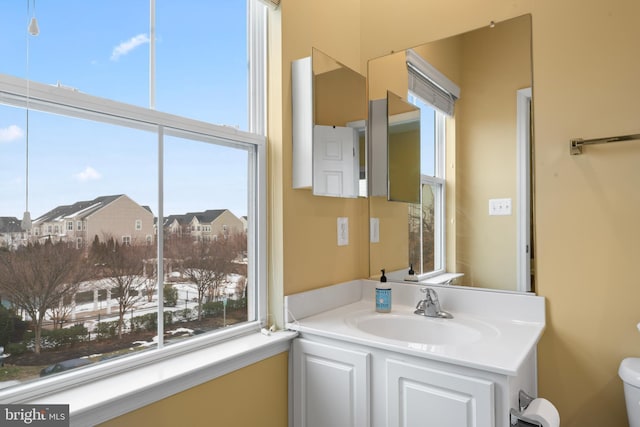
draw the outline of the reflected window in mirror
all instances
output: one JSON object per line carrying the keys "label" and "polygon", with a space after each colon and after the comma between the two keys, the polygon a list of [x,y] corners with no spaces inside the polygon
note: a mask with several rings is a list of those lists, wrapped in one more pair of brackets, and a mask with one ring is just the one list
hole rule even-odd
{"label": "reflected window in mirror", "polygon": [[421,180],[420,203],[408,204],[409,250],[409,261],[418,275],[430,276],[443,273],[445,269],[445,224],[444,220],[445,190],[444,162],[445,158],[445,115],[412,92],[409,92],[408,101],[420,108],[421,147]]}

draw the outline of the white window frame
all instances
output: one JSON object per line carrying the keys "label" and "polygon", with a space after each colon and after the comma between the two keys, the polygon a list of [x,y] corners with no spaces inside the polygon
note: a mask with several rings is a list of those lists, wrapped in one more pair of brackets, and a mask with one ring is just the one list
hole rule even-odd
{"label": "white window frame", "polygon": [[135,222],[135,229],[136,231],[140,231],[142,228],[142,220],[138,219],[136,219]]}
{"label": "white window frame", "polygon": [[[435,206],[433,211],[435,224],[434,231],[435,234],[434,239],[435,244],[434,253],[434,265],[439,267],[428,273],[422,273],[425,278],[433,277],[446,272],[447,264],[446,238],[447,234],[447,222],[445,219],[445,209],[447,205],[447,198],[445,169],[446,155],[446,140],[445,129],[446,115],[435,109],[435,168],[436,176],[421,175],[422,184],[433,185],[436,189],[434,196]],[[422,190],[420,194],[422,198]]]}
{"label": "white window frame", "polygon": [[[434,148],[434,168],[435,176],[421,174],[420,205],[422,205],[422,186],[427,185],[433,186],[434,190],[434,220],[435,224],[434,231],[434,270],[427,272],[422,271],[424,251],[424,245],[422,241],[422,209],[420,209],[421,214],[420,223],[420,265],[417,274],[420,280],[437,276],[446,272],[446,222],[445,218],[446,196],[446,178],[445,174],[446,154],[446,115],[434,107],[435,114],[434,127],[435,127]],[[422,100],[422,102],[429,103],[413,92],[409,92],[409,101],[413,98],[417,98]]]}
{"label": "white window frame", "polygon": [[[446,154],[446,136],[445,132],[446,116],[453,116],[455,101],[461,97],[460,88],[413,50],[408,50],[406,58],[409,86],[409,98],[414,97],[432,106],[435,111],[435,177],[421,175],[421,185],[433,185],[437,194],[433,194],[436,205],[434,209],[435,232],[434,241],[434,271],[419,274],[420,280],[440,275],[446,272],[446,222],[445,218],[446,196],[446,178],[445,174]],[[420,234],[421,262],[423,253],[422,231]],[[420,203],[422,204],[422,189]],[[436,203],[440,200],[439,207]],[[422,217],[420,223],[422,228]]]}
{"label": "white window frame", "polygon": [[[181,391],[287,350],[289,341],[295,333],[283,333],[266,341],[260,331],[267,319],[267,224],[266,215],[267,207],[266,184],[267,180],[266,135],[266,30],[267,9],[255,0],[247,0],[250,71],[250,132],[181,117],[35,82],[0,74],[0,103],[26,108],[29,93],[29,108],[35,110],[144,130],[157,132],[160,146],[164,135],[242,148],[248,151],[249,175],[248,231],[247,251],[250,258],[248,280],[254,283],[247,295],[248,316],[252,320],[230,328],[224,328],[158,349],[104,362],[80,370],[68,372],[0,390],[0,400],[6,404],[33,402],[64,402],[70,404],[72,423],[77,424],[97,424]],[[110,396],[103,386],[117,380],[118,390],[116,396]],[[178,376],[157,376],[160,370],[172,373],[185,370]],[[132,370],[136,372],[136,381],[126,381]],[[163,232],[161,226],[158,230],[158,241],[162,242]],[[147,376],[148,382],[141,380],[141,375]]]}

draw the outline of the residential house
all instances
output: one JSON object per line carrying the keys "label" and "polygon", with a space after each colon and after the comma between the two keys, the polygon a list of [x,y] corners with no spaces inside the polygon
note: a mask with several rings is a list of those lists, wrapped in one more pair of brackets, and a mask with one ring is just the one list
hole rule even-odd
{"label": "residential house", "polygon": [[141,206],[127,196],[122,195],[103,196],[87,201],[80,201],[70,205],[59,206],[37,218],[33,222],[31,234],[32,238],[41,240],[47,238],[76,242],[78,247],[91,243],[96,235],[101,241],[112,237],[122,244],[152,243],[154,234],[154,217],[149,207]]}
{"label": "residential house", "polygon": [[164,217],[164,224],[163,226],[166,234],[173,236],[182,237],[187,231],[187,225],[188,221],[185,215],[170,215]]}
{"label": "residential house", "polygon": [[21,227],[20,220],[14,217],[0,217],[0,247],[15,248],[25,242],[27,237],[26,232]]}
{"label": "residential house", "polygon": [[182,215],[171,215],[166,217],[164,223],[165,230],[169,235],[176,236],[190,235],[196,240],[203,240],[205,241],[214,240],[220,235],[228,236],[246,231],[245,222],[227,209],[217,209],[215,210],[207,210],[203,212],[193,212]]}

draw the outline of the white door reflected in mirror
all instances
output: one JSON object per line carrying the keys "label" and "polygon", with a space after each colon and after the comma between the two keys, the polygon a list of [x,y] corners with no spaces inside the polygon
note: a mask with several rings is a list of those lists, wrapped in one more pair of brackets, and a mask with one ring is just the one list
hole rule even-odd
{"label": "white door reflected in mirror", "polygon": [[313,148],[313,194],[317,195],[341,197],[358,197],[359,191],[359,183],[358,168],[359,154],[358,133],[356,129],[349,127],[322,126],[314,125]]}

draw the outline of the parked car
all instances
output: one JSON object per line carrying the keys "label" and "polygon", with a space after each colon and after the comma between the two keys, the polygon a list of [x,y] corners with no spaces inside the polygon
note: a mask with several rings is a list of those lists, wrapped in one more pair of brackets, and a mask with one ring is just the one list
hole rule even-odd
{"label": "parked car", "polygon": [[41,377],[65,371],[88,365],[92,363],[92,361],[86,358],[76,358],[59,362],[55,364],[46,367],[41,370],[40,375]]}

